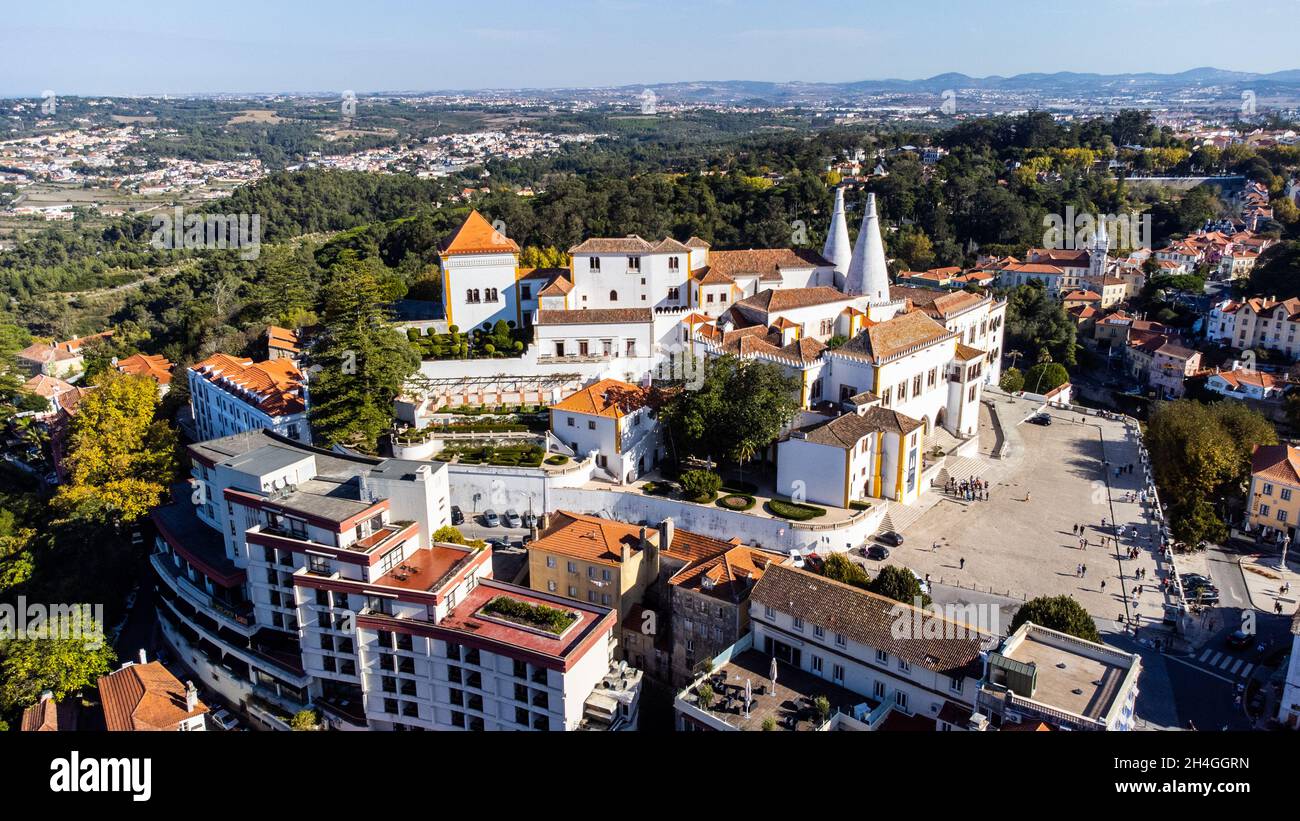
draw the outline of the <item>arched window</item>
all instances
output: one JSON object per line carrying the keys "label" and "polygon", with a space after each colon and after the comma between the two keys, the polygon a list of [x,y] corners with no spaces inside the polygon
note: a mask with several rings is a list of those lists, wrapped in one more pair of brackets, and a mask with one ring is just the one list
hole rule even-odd
{"label": "arched window", "polygon": [[616,302],[618,299],[618,295],[616,290],[611,290],[609,298],[611,302]]}

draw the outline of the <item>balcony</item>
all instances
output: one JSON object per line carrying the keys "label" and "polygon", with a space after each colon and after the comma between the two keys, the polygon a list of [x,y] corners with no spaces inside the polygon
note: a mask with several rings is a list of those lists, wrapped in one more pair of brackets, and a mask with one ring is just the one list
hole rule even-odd
{"label": "balcony", "polygon": [[165,556],[155,552],[151,557],[151,562],[158,573],[164,577],[172,580],[172,586],[194,604],[225,620],[238,628],[254,628],[254,609],[251,603],[246,601],[238,604],[233,604],[222,600],[205,591],[183,573]]}

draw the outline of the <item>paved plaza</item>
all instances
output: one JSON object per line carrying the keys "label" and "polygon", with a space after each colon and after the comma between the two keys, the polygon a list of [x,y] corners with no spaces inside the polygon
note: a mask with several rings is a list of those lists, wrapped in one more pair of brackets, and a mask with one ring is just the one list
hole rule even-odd
{"label": "paved plaza", "polygon": [[[1160,624],[1165,597],[1158,586],[1169,565],[1158,561],[1153,529],[1140,502],[1127,502],[1126,493],[1140,490],[1145,480],[1133,432],[1122,421],[1052,409],[1052,426],[1019,423],[1024,409],[1010,403],[998,406],[1003,425],[1014,426],[1021,445],[1003,459],[982,458],[986,471],[981,478],[990,482],[989,501],[967,501],[934,490],[920,504],[933,506],[904,532],[906,544],[893,552],[890,562],[906,565],[931,581],[1019,599],[1062,594],[1072,595],[1092,614],[1103,632],[1121,630],[1120,613],[1144,627]],[[1081,550],[1073,526],[1084,525],[1088,546]],[[986,412],[981,438],[994,437]],[[1133,464],[1133,472],[1116,476],[1116,468]],[[1137,559],[1127,559],[1127,551],[1136,545],[1140,551]],[[1138,570],[1145,570],[1145,579],[1134,579]],[[1120,523],[1117,552],[1115,521]]]}

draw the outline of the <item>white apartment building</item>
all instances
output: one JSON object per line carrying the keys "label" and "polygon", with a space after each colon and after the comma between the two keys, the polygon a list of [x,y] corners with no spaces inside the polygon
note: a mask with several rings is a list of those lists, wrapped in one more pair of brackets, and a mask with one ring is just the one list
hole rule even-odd
{"label": "white apartment building", "polygon": [[200,440],[213,439],[248,431],[263,429],[302,443],[310,443],[311,435],[308,420],[308,394],[305,379],[291,358],[279,358],[256,363],[249,359],[217,353],[188,369],[191,414]]}
{"label": "white apartment building", "polygon": [[646,403],[647,392],[638,385],[607,378],[571,394],[550,408],[551,432],[571,448],[580,460],[595,450],[597,466],[621,484],[633,481],[642,474],[657,467],[662,455],[659,427]]}
{"label": "white apartment building", "polygon": [[876,704],[888,704],[899,713],[938,720],[941,714],[953,718],[951,730],[973,713],[982,673],[982,654],[996,645],[996,639],[925,609],[920,609],[787,565],[770,565],[750,593],[750,613],[753,648],[762,654],[865,697]]}
{"label": "white apartment building", "polygon": [[615,618],[608,609],[568,602],[491,580],[491,551],[430,541],[433,533],[450,520],[449,489],[445,464],[342,456],[257,431],[191,445],[194,495],[154,511],[158,535],[152,561],[160,582],[158,609],[163,635],[178,655],[207,684],[268,728],[285,729],[294,712],[312,706],[337,729],[621,729],[635,726],[641,673],[610,664]]}
{"label": "white apartment building", "polygon": [[309,675],[303,664],[304,629],[295,595],[295,572],[329,565],[339,574],[368,579],[381,575],[423,544],[451,518],[446,465],[344,456],[310,448],[260,429],[191,445],[191,496],[155,510],[156,544],[151,560],[158,577],[158,611],[163,634],[187,666],[231,702],[259,711],[262,722],[277,727],[275,712],[299,709],[321,694],[321,682]]}

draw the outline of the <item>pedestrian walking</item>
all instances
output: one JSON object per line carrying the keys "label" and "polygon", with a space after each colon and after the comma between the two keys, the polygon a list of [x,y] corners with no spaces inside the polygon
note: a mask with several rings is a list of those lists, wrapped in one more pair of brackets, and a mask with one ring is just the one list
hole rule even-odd
{"label": "pedestrian walking", "polygon": [[1076,524],[1072,526],[1072,530],[1073,534],[1077,536],[1078,534],[1078,525]]}
{"label": "pedestrian walking", "polygon": [[1102,592],[1104,592],[1106,587],[1106,581],[1103,579],[1100,584],[1100,588]]}
{"label": "pedestrian walking", "polygon": [[1076,578],[1082,577],[1082,564],[1076,564]]}
{"label": "pedestrian walking", "polygon": [[[964,570],[964,566],[966,561],[964,557],[960,559],[959,564],[959,569]],[[1280,602],[1279,604],[1279,609],[1280,607]]]}
{"label": "pedestrian walking", "polygon": [[1082,577],[1086,577],[1086,573],[1087,569],[1086,564],[1082,564],[1081,567],[1081,575]]}

